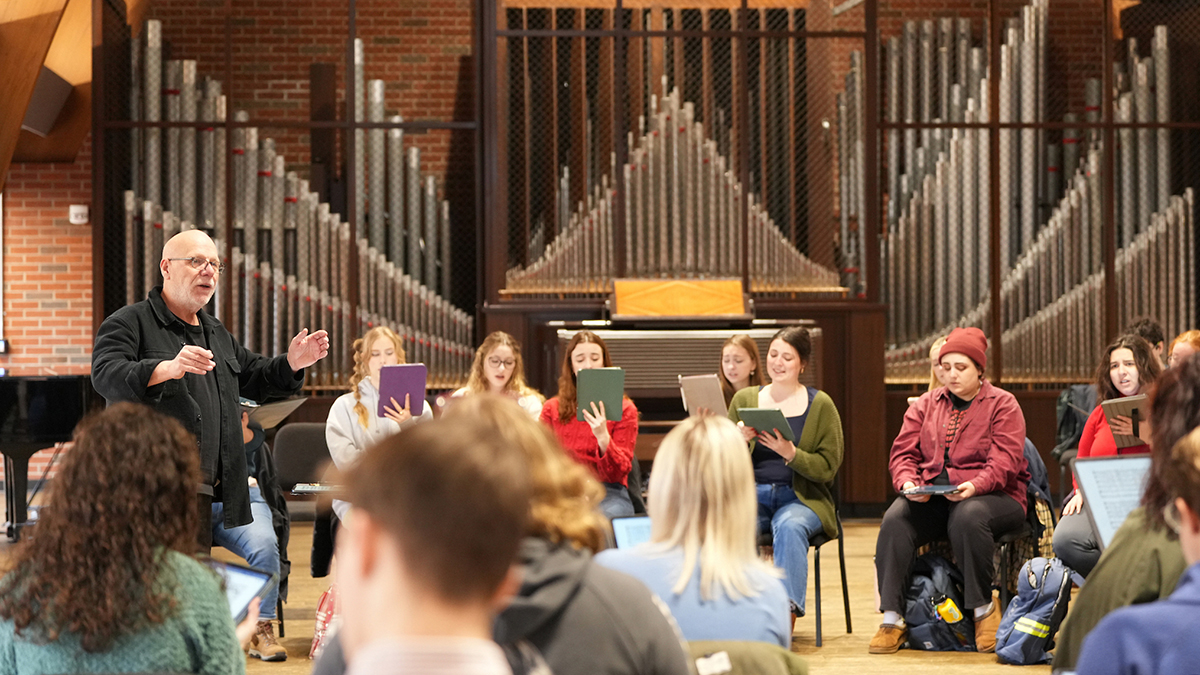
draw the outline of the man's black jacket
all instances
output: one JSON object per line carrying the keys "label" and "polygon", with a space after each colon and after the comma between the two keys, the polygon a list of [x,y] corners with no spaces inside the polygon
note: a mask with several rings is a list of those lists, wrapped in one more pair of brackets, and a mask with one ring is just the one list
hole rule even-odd
{"label": "man's black jacket", "polygon": [[[168,309],[161,296],[162,287],[151,289],[147,300],[121,308],[105,319],[98,331],[93,350],[91,379],[95,389],[111,404],[123,401],[140,402],[179,420],[188,431],[199,439],[201,429],[200,409],[181,378],[147,387],[151,374],[160,362],[173,359],[187,342],[183,322]],[[262,402],[296,394],[303,384],[303,371],[293,373],[284,355],[268,358],[252,353],[240,345],[218,320],[201,310],[198,315],[215,362],[221,420],[220,467],[220,486],[227,528],[244,525],[252,521],[246,477],[247,469],[242,437],[239,396]],[[202,476],[211,485],[216,477]]]}

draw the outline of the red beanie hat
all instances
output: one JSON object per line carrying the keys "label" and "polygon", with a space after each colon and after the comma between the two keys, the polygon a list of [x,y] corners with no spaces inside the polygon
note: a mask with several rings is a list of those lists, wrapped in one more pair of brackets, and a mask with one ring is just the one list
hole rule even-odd
{"label": "red beanie hat", "polygon": [[953,328],[940,350],[938,356],[939,362],[946,354],[959,353],[970,358],[977,364],[981,371],[986,369],[986,360],[987,338],[978,327]]}

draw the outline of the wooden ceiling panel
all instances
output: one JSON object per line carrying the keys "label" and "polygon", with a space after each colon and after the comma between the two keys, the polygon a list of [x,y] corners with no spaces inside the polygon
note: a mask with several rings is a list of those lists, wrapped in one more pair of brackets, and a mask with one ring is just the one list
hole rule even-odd
{"label": "wooden ceiling panel", "polygon": [[9,167],[18,141],[21,125],[39,74],[67,4],[67,0],[4,0],[0,5],[0,60],[6,75],[0,79],[0,191],[5,184]]}

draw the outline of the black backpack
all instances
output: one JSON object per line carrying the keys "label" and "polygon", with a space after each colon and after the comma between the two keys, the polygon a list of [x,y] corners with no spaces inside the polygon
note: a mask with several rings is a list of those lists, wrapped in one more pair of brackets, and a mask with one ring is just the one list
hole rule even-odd
{"label": "black backpack", "polygon": [[973,619],[972,613],[963,606],[963,578],[961,573],[954,565],[937,554],[928,553],[919,557],[913,564],[911,579],[906,595],[905,621],[908,627],[908,648],[930,651],[975,651]]}

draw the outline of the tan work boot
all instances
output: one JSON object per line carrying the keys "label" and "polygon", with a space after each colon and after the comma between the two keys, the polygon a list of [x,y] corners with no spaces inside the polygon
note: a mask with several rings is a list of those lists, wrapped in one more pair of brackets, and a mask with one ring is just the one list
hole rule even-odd
{"label": "tan work boot", "polygon": [[881,624],[877,632],[869,644],[869,654],[889,654],[896,653],[907,640],[907,625],[902,624]]}
{"label": "tan work boot", "polygon": [[987,615],[975,621],[975,641],[977,653],[993,653],[995,649],[997,632],[1001,622],[1002,614],[999,610],[999,599],[993,598],[991,609]]}
{"label": "tan work boot", "polygon": [[249,655],[265,661],[283,661],[287,659],[287,652],[277,641],[273,633],[272,621],[267,620],[257,622],[257,629],[250,642]]}

